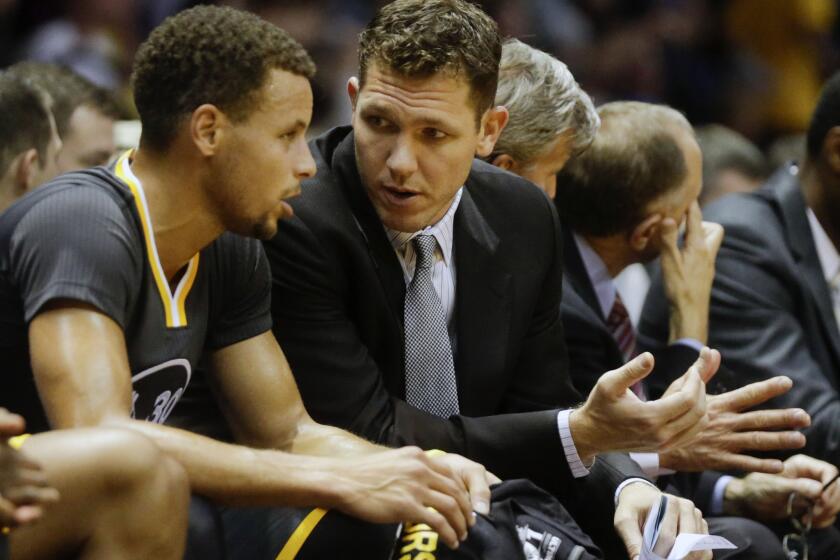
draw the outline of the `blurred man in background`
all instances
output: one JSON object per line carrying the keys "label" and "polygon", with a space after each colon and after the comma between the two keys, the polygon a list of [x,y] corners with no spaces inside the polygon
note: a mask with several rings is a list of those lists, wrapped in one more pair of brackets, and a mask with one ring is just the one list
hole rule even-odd
{"label": "blurred man in background", "polygon": [[703,185],[698,202],[702,207],[725,195],[740,192],[750,192],[757,189],[768,176],[768,165],[765,157],[761,150],[740,134],[722,125],[713,124],[695,128],[695,136],[703,156]]}
{"label": "blurred man in background", "polygon": [[8,72],[3,72],[0,76],[0,213],[22,195],[49,180],[59,173],[58,156],[62,147],[51,109],[53,105],[51,97],[38,88]]}
{"label": "blurred man in background", "polygon": [[115,153],[114,126],[121,114],[110,92],[90,82],[67,68],[53,64],[25,61],[13,65],[8,71],[27,80],[49,94],[53,102],[53,112],[58,133],[63,145],[58,155],[58,169],[62,173],[106,164]]}

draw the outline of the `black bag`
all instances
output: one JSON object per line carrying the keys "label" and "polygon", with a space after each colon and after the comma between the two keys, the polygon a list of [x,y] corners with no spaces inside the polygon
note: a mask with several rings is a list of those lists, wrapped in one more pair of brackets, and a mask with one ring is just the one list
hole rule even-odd
{"label": "black bag", "polygon": [[468,539],[462,543],[457,550],[451,550],[439,542],[438,535],[426,525],[407,526],[400,535],[391,560],[593,560],[603,558],[601,552],[578,526],[565,509],[555,498],[527,480],[510,480],[495,486],[492,490],[491,513],[487,516],[479,515],[476,523],[470,530]]}

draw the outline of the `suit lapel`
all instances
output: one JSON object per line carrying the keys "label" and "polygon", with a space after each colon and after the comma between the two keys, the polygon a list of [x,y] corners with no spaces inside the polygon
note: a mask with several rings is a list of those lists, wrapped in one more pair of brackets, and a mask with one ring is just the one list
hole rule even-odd
{"label": "suit lapel", "polygon": [[499,239],[485,220],[470,193],[468,181],[455,217],[454,226],[454,257],[456,265],[456,324],[457,339],[456,370],[461,408],[467,414],[483,400],[483,387],[493,382],[490,373],[502,373],[498,366],[507,362],[506,355],[511,303],[509,294],[511,274],[499,265],[495,257],[499,243]]}
{"label": "suit lapel", "polygon": [[840,334],[833,310],[833,304],[820,262],[807,216],[805,201],[795,174],[791,172],[791,168],[784,168],[777,177],[778,181],[771,190],[776,198],[784,223],[787,240],[793,256],[815,302],[818,315],[824,331],[830,342],[831,349],[836,360],[840,363]]}
{"label": "suit lapel", "polygon": [[395,252],[387,237],[385,230],[361,182],[356,164],[353,136],[352,132],[338,144],[332,158],[332,167],[340,179],[339,183],[343,188],[357,226],[367,246],[369,256],[378,276],[387,299],[395,325],[402,341],[403,308],[405,295],[405,282],[402,270]]}
{"label": "suit lapel", "polygon": [[574,234],[570,228],[564,227],[562,231],[564,246],[563,248],[564,252],[563,258],[564,262],[564,277],[572,286],[578,295],[597,315],[603,324],[607,320],[602,314],[601,307],[596,293],[586,269],[578,247],[574,238]]}

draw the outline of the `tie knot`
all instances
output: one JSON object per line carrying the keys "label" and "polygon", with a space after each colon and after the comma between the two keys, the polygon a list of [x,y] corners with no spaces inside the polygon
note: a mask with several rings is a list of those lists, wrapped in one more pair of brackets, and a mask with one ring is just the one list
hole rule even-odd
{"label": "tie knot", "polygon": [[430,268],[434,262],[434,252],[437,245],[437,242],[434,236],[428,235],[418,235],[413,240],[416,256],[416,268],[421,269]]}

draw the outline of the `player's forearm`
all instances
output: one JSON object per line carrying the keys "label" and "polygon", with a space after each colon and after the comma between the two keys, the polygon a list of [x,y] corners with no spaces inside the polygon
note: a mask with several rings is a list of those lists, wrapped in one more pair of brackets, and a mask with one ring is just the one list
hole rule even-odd
{"label": "player's forearm", "polygon": [[235,505],[267,505],[336,507],[342,491],[336,473],[340,472],[340,462],[326,458],[296,455],[279,451],[255,449],[221,442],[183,430],[136,420],[120,420],[114,424],[139,431],[154,441],[165,452],[180,463],[186,470],[192,490],[217,502]]}
{"label": "player's forearm", "polygon": [[310,419],[299,424],[290,449],[291,453],[315,456],[345,457],[364,455],[384,450],[384,448],[352,434],[347,431],[331,426],[316,423]]}

